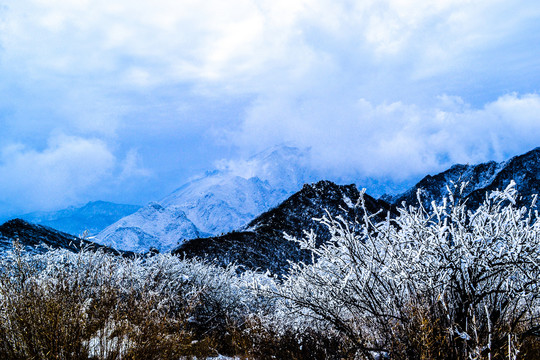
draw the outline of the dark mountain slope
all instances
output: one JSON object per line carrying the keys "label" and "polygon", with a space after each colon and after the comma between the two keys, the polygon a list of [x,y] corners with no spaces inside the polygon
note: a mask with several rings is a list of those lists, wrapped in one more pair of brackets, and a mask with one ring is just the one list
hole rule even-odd
{"label": "dark mountain slope", "polygon": [[516,181],[516,188],[521,196],[520,205],[526,205],[530,204],[531,196],[535,194],[540,194],[540,147],[533,150],[522,155],[517,156],[504,163],[504,165],[489,184],[483,188],[474,190],[468,197],[468,201],[472,206],[476,206],[485,199],[486,193],[498,189],[504,189],[509,185],[511,180]]}
{"label": "dark mountain slope", "polygon": [[[301,261],[308,262],[310,258],[309,254],[299,248],[296,243],[284,239],[284,233],[298,238],[303,236],[303,231],[314,230],[320,243],[330,238],[328,229],[313,219],[325,216],[327,211],[334,216],[341,216],[346,219],[352,221],[364,215],[360,207],[355,206],[359,199],[360,194],[355,185],[340,186],[328,181],[321,181],[314,184],[304,186],[301,191],[296,193],[275,208],[262,214],[249,223],[242,231],[234,232],[215,237],[193,239],[185,242],[171,253],[191,258],[196,257],[212,260],[222,265],[234,262],[252,269],[268,270],[276,274],[283,274],[288,267],[288,261]],[[385,201],[377,200],[366,194],[364,198],[368,212],[373,213],[383,210],[379,216],[380,220],[386,216],[391,207]]]}
{"label": "dark mountain slope", "polygon": [[[246,230],[280,237],[284,232],[295,237],[303,236],[303,231],[313,229],[321,242],[329,239],[330,235],[326,227],[313,219],[323,217],[327,211],[333,216],[341,215],[346,219],[352,221],[364,214],[359,207],[355,206],[359,200],[360,194],[355,185],[337,185],[329,181],[321,181],[310,185],[306,184],[301,190],[293,195],[277,207],[260,215],[247,225]],[[364,193],[365,206],[369,213],[375,213],[384,210],[379,218],[384,218],[390,208],[388,204],[381,200],[377,200]]]}
{"label": "dark mountain slope", "polygon": [[468,182],[463,195],[471,209],[477,208],[489,192],[498,189],[504,189],[512,180],[516,180],[516,187],[522,197],[521,204],[527,204],[532,194],[540,193],[540,148],[536,148],[528,153],[514,157],[507,161],[499,163],[493,162],[484,163],[477,165],[455,165],[443,172],[433,176],[429,175],[425,177],[413,187],[403,194],[394,198],[392,202],[395,206],[400,206],[403,202],[409,205],[418,206],[417,191],[421,188],[423,205],[427,208],[431,208],[431,202],[441,203],[443,197],[448,194],[446,187],[454,183]]}
{"label": "dark mountain slope", "polygon": [[0,252],[4,251],[11,248],[13,241],[17,241],[28,251],[39,253],[46,251],[48,247],[54,249],[64,248],[73,252],[78,252],[83,248],[91,250],[101,249],[107,252],[119,255],[129,255],[129,253],[123,252],[91,242],[63,232],[44,226],[32,224],[20,219],[14,219],[0,225]]}

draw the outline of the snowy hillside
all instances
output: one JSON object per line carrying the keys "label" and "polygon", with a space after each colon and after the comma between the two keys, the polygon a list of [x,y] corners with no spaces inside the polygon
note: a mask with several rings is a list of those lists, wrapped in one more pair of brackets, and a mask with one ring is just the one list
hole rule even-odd
{"label": "snowy hillside", "polygon": [[98,234],[94,240],[99,243],[116,249],[137,252],[146,252],[152,247],[160,251],[167,251],[177,245],[184,239],[189,239],[205,235],[188,219],[183,211],[173,206],[165,208],[157,203],[151,203],[135,213],[122,219],[108,227]]}
{"label": "snowy hillside", "polygon": [[215,234],[232,230],[241,227],[258,214],[276,204],[285,197],[288,193],[282,190],[275,190],[269,184],[256,177],[247,179],[239,176],[231,176],[226,173],[217,173],[210,176],[199,179],[178,190],[160,202],[164,207],[171,207],[175,206],[182,209],[198,228],[208,233]]}
{"label": "snowy hillside", "polygon": [[212,234],[218,234],[242,227],[259,214],[278,204],[293,193],[299,190],[309,177],[304,164],[306,153],[296,148],[282,146],[267,150],[245,161],[230,162],[221,164],[220,169],[215,171],[184,185],[159,202],[165,207],[176,206],[182,209],[190,220],[202,231]]}

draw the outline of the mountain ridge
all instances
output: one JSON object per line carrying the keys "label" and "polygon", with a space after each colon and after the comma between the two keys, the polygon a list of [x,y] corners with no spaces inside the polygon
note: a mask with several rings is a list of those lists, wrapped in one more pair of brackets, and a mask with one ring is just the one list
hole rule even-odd
{"label": "mountain ridge", "polygon": [[479,206],[484,199],[486,193],[497,189],[501,190],[507,187],[513,179],[516,183],[516,187],[522,198],[517,202],[521,205],[526,205],[532,194],[540,194],[540,146],[528,152],[498,163],[493,161],[472,165],[457,164],[442,172],[434,175],[427,175],[407,191],[391,198],[386,197],[395,207],[404,204],[418,206],[417,193],[421,189],[422,205],[427,209],[431,208],[431,202],[440,203],[447,194],[447,186],[464,182],[468,183],[464,190],[462,197],[467,200],[469,207],[473,209]]}
{"label": "mountain ridge", "polygon": [[69,234],[57,230],[46,226],[33,224],[17,218],[6,222],[0,226],[0,252],[3,252],[13,247],[16,241],[26,251],[33,253],[42,253],[48,251],[50,248],[55,249],[65,249],[74,252],[80,252],[82,249],[94,251],[99,250],[116,255],[123,256],[132,256],[132,253],[121,251]]}
{"label": "mountain ridge", "polygon": [[[135,219],[131,224],[124,218],[113,227],[111,233],[117,233],[119,240],[104,241],[106,245],[144,253],[151,248],[188,257],[199,257],[213,260],[223,265],[231,262],[235,262],[249,268],[266,269],[282,274],[289,261],[309,261],[293,242],[284,239],[284,232],[296,238],[303,236],[303,231],[313,229],[322,243],[329,237],[323,226],[312,219],[323,217],[328,209],[331,216],[341,216],[347,221],[353,222],[363,216],[356,206],[361,193],[355,185],[337,185],[329,181],[319,181],[314,183],[304,184],[299,190],[275,205],[263,204],[268,207],[242,225],[213,236],[200,230],[188,217],[181,206],[170,204],[151,203],[130,216],[145,215],[144,221]],[[418,206],[417,191],[421,188],[423,205],[429,209],[431,201],[440,202],[447,193],[446,186],[462,181],[469,182],[462,196],[472,208],[479,205],[489,191],[505,188],[512,180],[516,180],[517,188],[522,196],[517,205],[526,205],[533,193],[540,193],[540,147],[502,162],[492,161],[474,165],[457,164],[442,172],[434,175],[427,175],[407,191],[395,197],[389,202],[363,194],[369,213],[375,213],[382,209],[378,219],[389,214],[393,216],[397,207],[403,205]],[[227,194],[228,190],[236,190],[247,182],[255,186],[270,186],[269,180],[235,177],[227,177],[233,181],[230,189],[225,186],[221,194],[199,194],[207,203],[220,207],[219,196],[233,197],[237,207],[248,204],[260,205],[261,195],[253,196],[247,201],[242,192]],[[218,216],[219,212],[210,206],[208,213],[217,217],[213,220],[227,222],[228,218]],[[196,200],[197,190],[191,187],[192,198]],[[211,186],[219,183],[219,178],[211,178]],[[128,242],[131,246],[122,246],[121,241]],[[176,190],[189,188],[189,184]],[[50,233],[44,237],[57,235]]]}

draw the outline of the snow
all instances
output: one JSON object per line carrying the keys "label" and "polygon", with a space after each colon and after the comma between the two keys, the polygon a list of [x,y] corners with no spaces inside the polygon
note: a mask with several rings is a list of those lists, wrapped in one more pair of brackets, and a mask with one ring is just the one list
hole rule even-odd
{"label": "snow", "polygon": [[273,189],[269,184],[256,177],[246,179],[239,176],[231,176],[227,174],[219,173],[208,177],[202,178],[186,187],[181,188],[159,202],[164,206],[169,207],[174,206],[183,210],[188,218],[201,230],[208,233],[215,234],[236,229],[244,225],[257,215],[283,200],[288,194],[287,192]]}
{"label": "snow", "polygon": [[300,189],[309,178],[305,165],[306,153],[296,148],[284,146],[279,146],[267,150],[245,161],[229,162],[221,164],[219,169],[215,171],[184,185],[160,201],[163,206],[176,206],[182,209],[190,220],[202,231],[215,235],[240,228],[261,213],[275,206]]}
{"label": "snow", "polygon": [[349,197],[345,195],[343,196],[343,200],[348,207],[352,209],[356,207],[354,205],[353,203]]}
{"label": "snow", "polygon": [[150,247],[154,247],[161,252],[170,250],[176,246],[184,239],[198,237],[205,234],[201,233],[193,223],[187,218],[185,213],[180,209],[173,206],[165,208],[157,203],[151,203],[133,214],[123,218],[105,229],[96,236],[95,241],[97,242],[117,249],[138,252],[143,252],[148,251]]}

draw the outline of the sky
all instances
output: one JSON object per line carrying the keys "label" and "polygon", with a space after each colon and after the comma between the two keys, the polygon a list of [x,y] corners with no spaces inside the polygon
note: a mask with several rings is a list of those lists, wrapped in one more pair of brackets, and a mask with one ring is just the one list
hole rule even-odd
{"label": "sky", "polygon": [[535,0],[444,0],[428,1],[388,0],[145,0],[0,0],[0,215],[55,209],[99,199],[124,203],[143,204],[163,197],[186,181],[224,161],[239,161],[266,148],[284,143],[311,150],[311,167],[330,178],[410,185],[429,173],[434,174],[456,163],[477,163],[492,160],[501,161],[540,146],[540,4]]}

